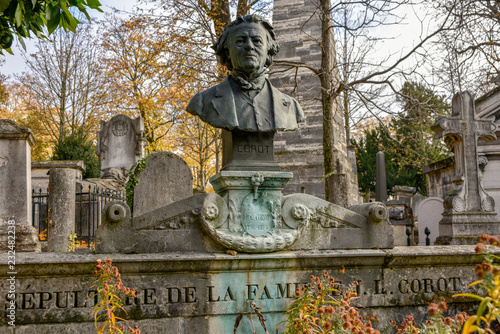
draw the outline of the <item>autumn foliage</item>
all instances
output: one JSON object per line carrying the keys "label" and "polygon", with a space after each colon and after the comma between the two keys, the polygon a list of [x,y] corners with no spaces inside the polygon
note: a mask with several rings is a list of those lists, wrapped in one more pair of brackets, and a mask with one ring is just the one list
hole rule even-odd
{"label": "autumn foliage", "polygon": [[[118,326],[118,321],[128,321],[115,315],[115,313],[121,310],[126,314],[127,313],[122,306],[125,297],[136,297],[136,291],[123,285],[119,271],[117,267],[112,265],[112,259],[107,259],[104,264],[101,260],[97,260],[95,270],[92,274],[97,278],[92,287],[97,287],[97,292],[96,296],[98,301],[91,312],[94,317],[95,325],[99,334],[103,333],[122,334],[126,333],[133,334],[140,334],[139,326],[127,327],[127,332],[124,324]],[[102,324],[98,325],[101,320]]]}

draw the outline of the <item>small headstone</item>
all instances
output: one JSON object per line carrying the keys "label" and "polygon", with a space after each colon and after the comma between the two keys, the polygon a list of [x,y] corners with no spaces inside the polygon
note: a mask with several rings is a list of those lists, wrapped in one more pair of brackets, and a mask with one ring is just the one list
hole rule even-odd
{"label": "small headstone", "polygon": [[385,156],[384,152],[379,151],[376,155],[376,201],[380,201],[382,202],[387,201],[387,188],[386,173],[385,160]]}
{"label": "small headstone", "polygon": [[191,170],[187,164],[183,159],[171,152],[162,151],[150,154],[146,160],[146,166],[139,177],[140,180],[134,191],[133,215],[136,217],[146,213],[193,195],[192,176]]}
{"label": "small headstone", "polygon": [[140,117],[133,119],[125,115],[117,115],[107,122],[101,121],[101,129],[97,132],[98,144],[96,147],[96,152],[99,157],[101,172],[111,167],[130,169],[144,154],[145,137],[144,128],[144,120]]}
{"label": "small headstone", "polygon": [[419,245],[422,246],[426,245],[426,236],[424,231],[427,226],[431,232],[429,236],[431,245],[433,245],[436,239],[439,235],[439,221],[441,220],[443,211],[443,199],[436,197],[430,197],[423,200],[418,207],[417,211],[418,213],[419,241]]}
{"label": "small headstone", "polygon": [[[41,247],[38,239],[38,234],[32,225],[31,208],[32,191],[31,190],[31,147],[35,141],[32,133],[29,129],[19,127],[12,121],[4,119],[0,119],[0,250],[4,251],[13,250],[17,252],[28,251],[41,251]],[[15,234],[11,233],[15,230]]]}

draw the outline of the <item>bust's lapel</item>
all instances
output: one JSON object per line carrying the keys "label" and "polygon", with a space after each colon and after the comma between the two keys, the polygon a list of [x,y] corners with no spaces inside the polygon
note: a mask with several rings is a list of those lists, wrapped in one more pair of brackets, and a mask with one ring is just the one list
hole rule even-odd
{"label": "bust's lapel", "polygon": [[232,90],[231,85],[227,77],[223,82],[216,86],[214,97],[211,102],[216,112],[220,122],[221,121],[226,125],[231,128],[237,127],[238,123],[234,98]]}
{"label": "bust's lapel", "polygon": [[291,103],[290,99],[286,99],[285,95],[278,90],[270,84],[272,95],[273,106],[275,126],[278,129],[287,129],[289,121],[288,117],[290,114],[289,109],[290,111]]}

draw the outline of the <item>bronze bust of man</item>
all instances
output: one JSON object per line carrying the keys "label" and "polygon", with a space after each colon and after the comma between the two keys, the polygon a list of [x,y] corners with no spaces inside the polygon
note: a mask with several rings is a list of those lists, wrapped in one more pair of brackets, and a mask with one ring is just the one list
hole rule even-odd
{"label": "bronze bust of man", "polygon": [[195,95],[188,104],[187,111],[215,127],[232,131],[255,132],[270,132],[295,130],[304,117],[303,111],[295,99],[282,93],[273,87],[265,75],[265,70],[272,62],[272,58],[280,50],[271,24],[260,16],[254,14],[240,17],[228,24],[213,47],[222,63],[227,66],[231,73],[223,82]]}

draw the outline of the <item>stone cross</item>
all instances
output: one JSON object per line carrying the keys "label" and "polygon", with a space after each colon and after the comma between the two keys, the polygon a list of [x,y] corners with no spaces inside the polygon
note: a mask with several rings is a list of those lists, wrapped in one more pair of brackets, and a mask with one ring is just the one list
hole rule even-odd
{"label": "stone cross", "polygon": [[446,210],[453,212],[466,212],[477,211],[490,212],[494,211],[494,199],[486,193],[482,185],[482,173],[480,169],[480,163],[477,152],[477,142],[479,138],[489,141],[496,139],[495,131],[496,126],[492,119],[477,119],[475,113],[473,96],[468,92],[462,92],[455,95],[452,101],[452,115],[448,117],[442,117],[431,127],[435,134],[435,138],[444,137],[446,143],[449,149],[454,153],[455,157],[456,175],[459,175],[459,179],[454,180],[455,188],[453,192],[445,201],[444,205]]}

